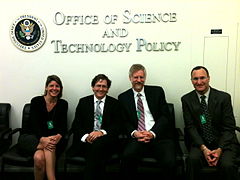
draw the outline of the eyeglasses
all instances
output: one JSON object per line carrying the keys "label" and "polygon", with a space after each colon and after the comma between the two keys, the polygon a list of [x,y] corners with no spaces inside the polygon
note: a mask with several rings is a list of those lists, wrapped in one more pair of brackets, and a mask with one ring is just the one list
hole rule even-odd
{"label": "eyeglasses", "polygon": [[104,89],[109,88],[105,85],[98,85],[100,84],[94,86],[97,88],[102,88]]}
{"label": "eyeglasses", "polygon": [[195,77],[190,80],[194,80],[192,81],[204,80],[208,78],[209,77],[203,76],[199,77]]}

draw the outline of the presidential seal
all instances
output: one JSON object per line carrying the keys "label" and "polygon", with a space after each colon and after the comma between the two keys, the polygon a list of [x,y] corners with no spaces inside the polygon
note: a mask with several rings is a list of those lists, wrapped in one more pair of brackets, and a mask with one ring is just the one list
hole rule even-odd
{"label": "presidential seal", "polygon": [[45,42],[46,38],[46,28],[44,24],[40,19],[35,16],[31,15],[22,15],[15,19],[11,26],[10,31],[10,36],[13,43],[17,48],[24,51],[29,52],[35,51],[42,47]]}

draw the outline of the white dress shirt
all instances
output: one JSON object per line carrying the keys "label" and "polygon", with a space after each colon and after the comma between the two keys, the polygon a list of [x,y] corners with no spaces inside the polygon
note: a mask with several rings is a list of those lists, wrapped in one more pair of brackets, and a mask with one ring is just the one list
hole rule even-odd
{"label": "white dress shirt", "polygon": [[[135,103],[136,109],[136,114],[137,112],[137,104],[138,98],[137,94],[140,93],[141,95],[140,99],[141,98],[142,99],[144,110],[145,126],[146,130],[151,132],[154,136],[154,137],[156,136],[154,132],[150,131],[150,130],[153,126],[155,124],[155,120],[154,122],[153,117],[149,109],[148,104],[146,98],[146,96],[144,90],[144,86],[143,89],[139,92],[138,92],[133,89]],[[138,130],[134,130],[131,134],[133,135],[134,132]]]}
{"label": "white dress shirt", "polygon": [[[106,96],[102,99],[101,100],[100,106],[101,110],[102,115],[103,113],[104,108],[106,97]],[[99,100],[100,99],[97,99],[94,95],[94,113],[96,111],[97,103]],[[86,142],[86,138],[87,138],[89,134],[85,134],[81,139],[82,142]],[[103,129],[99,130],[105,135],[108,133]],[[95,120],[94,118],[94,120],[93,123]]]}

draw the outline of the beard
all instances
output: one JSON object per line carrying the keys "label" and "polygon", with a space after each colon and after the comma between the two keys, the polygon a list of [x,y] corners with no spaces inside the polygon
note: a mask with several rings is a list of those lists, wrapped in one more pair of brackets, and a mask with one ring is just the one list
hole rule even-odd
{"label": "beard", "polygon": [[144,83],[141,83],[137,82],[139,83],[134,83],[133,87],[134,87],[135,90],[139,92],[140,91],[141,91],[144,85]]}

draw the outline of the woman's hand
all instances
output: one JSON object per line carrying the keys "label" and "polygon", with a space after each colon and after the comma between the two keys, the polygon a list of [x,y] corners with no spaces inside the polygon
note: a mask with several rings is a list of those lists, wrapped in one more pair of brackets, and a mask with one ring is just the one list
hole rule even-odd
{"label": "woman's hand", "polygon": [[52,140],[51,141],[55,142],[55,144],[59,144],[58,143],[62,137],[60,134],[56,134],[58,135],[50,136],[48,137]]}
{"label": "woman's hand", "polygon": [[56,149],[56,142],[52,140],[51,136],[49,137],[42,137],[40,140],[40,142],[44,148],[45,149],[51,151],[51,152]]}

